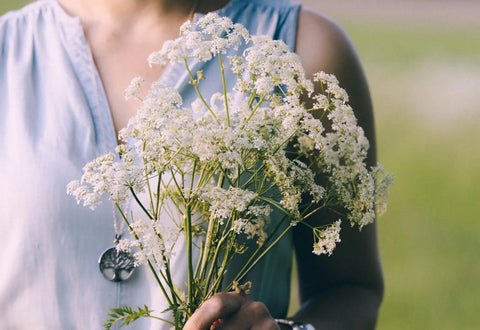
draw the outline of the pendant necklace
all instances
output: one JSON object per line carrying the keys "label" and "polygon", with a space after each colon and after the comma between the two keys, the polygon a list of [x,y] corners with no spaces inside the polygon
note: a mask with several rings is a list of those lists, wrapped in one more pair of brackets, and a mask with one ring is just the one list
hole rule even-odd
{"label": "pendant necklace", "polygon": [[[113,215],[115,234],[114,247],[110,248],[103,252],[98,261],[100,271],[105,278],[110,281],[119,282],[128,280],[133,275],[135,268],[135,260],[131,252],[118,250],[117,247],[122,235],[125,223],[122,218],[120,227],[118,224],[117,215],[117,211],[113,205]],[[193,0],[191,8],[188,15],[189,19],[193,19],[196,11],[198,0]],[[128,212],[128,207],[131,201],[127,201],[124,212],[125,216]]]}
{"label": "pendant necklace", "polygon": [[[117,212],[118,212],[112,204],[115,235],[114,243],[114,247],[110,248],[103,252],[98,261],[100,271],[105,278],[110,281],[119,282],[128,280],[133,275],[135,268],[135,261],[132,253],[126,251],[118,250],[117,247],[124,229],[124,223],[123,218],[120,226],[118,225]],[[124,212],[125,216],[128,212],[129,201],[127,201]]]}

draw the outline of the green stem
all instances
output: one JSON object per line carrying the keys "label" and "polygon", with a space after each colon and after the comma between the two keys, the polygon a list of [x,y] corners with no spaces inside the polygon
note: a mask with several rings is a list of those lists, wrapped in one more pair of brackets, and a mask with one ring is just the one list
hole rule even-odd
{"label": "green stem", "polygon": [[186,58],[185,57],[184,62],[185,66],[188,73],[190,77],[191,81],[191,83],[194,87],[197,94],[202,102],[206,107],[218,124],[220,124],[214,112],[210,107],[199,90],[198,85],[198,83],[194,78],[189,66]]}
{"label": "green stem", "polygon": [[158,172],[158,178],[157,185],[156,198],[155,215],[155,219],[157,220],[159,219],[160,209],[160,192],[161,188],[162,172]]}
{"label": "green stem", "polygon": [[[150,209],[155,215],[155,211],[153,201],[152,190],[151,192],[150,182],[148,174],[147,165],[147,160],[144,158],[142,158],[145,170],[144,168],[144,174],[150,202]],[[146,143],[144,140],[142,147],[142,150],[145,151]]]}
{"label": "green stem", "polygon": [[282,212],[287,216],[290,217],[291,215],[280,203],[270,198],[263,196],[258,196],[258,199],[263,201],[271,205],[272,205]]}
{"label": "green stem", "polygon": [[177,292],[175,290],[174,284],[172,279],[171,276],[169,260],[164,256],[164,261],[166,278],[165,281],[167,282],[170,289],[174,305],[178,305],[178,303],[177,299],[181,299],[178,296]]}
{"label": "green stem", "polygon": [[257,96],[257,95],[254,90],[251,94],[250,92],[248,103],[248,106],[251,107]]}
{"label": "green stem", "polygon": [[255,169],[252,173],[252,174],[248,180],[244,183],[243,184],[244,187],[246,187],[251,184],[253,180],[257,181],[258,175],[263,169],[266,165],[265,166],[265,162],[262,162],[261,166]]}
{"label": "green stem", "polygon": [[247,123],[248,123],[259,108],[262,103],[263,103],[265,99],[268,94],[269,93],[264,93],[266,94],[263,94],[260,100],[255,107],[251,112],[249,116],[245,122],[243,123],[242,128],[243,129]]}
{"label": "green stem", "polygon": [[132,194],[132,195],[137,203],[142,209],[150,220],[153,220],[153,218],[149,212],[144,206],[139,199],[132,187],[129,188],[129,189]]}
{"label": "green stem", "polygon": [[[172,305],[172,302],[157,273],[150,260],[147,261],[149,268],[154,276],[156,281],[163,293],[169,305]],[[143,252],[143,245],[142,245],[138,236],[133,230],[128,220],[118,203],[115,203],[116,208],[118,209],[124,221],[127,225],[130,231],[134,237],[140,244],[140,248]]]}
{"label": "green stem", "polygon": [[[202,253],[202,265],[200,268],[200,278],[203,278],[204,273],[205,275],[208,259],[208,255],[211,249],[212,242],[215,235],[215,225],[217,224],[213,217],[211,216],[208,223],[207,234],[206,233],[205,244]],[[217,186],[221,187],[223,184],[224,178],[223,171],[220,175],[219,180],[218,178]]]}
{"label": "green stem", "polygon": [[298,130],[295,130],[290,136],[277,146],[277,148],[273,151],[272,155],[277,153],[280,148],[285,145],[297,134]]}
{"label": "green stem", "polygon": [[[263,252],[257,257],[256,258],[256,254],[260,251],[261,248],[257,249],[255,252],[239,273],[238,273],[233,281],[228,285],[227,290],[231,289],[231,287],[234,281],[239,282],[244,278],[253,267],[274,247],[288,232],[292,227],[290,224]],[[278,225],[276,229],[275,232],[278,228]],[[283,222],[281,220],[280,224]]]}
{"label": "green stem", "polygon": [[189,201],[186,206],[184,217],[185,240],[187,256],[188,279],[187,284],[187,290],[188,296],[187,303],[190,309],[193,302],[193,283],[194,279],[193,268],[193,257],[192,250],[193,246],[192,237],[192,231],[191,210],[191,206]]}
{"label": "green stem", "polygon": [[186,199],[185,198],[184,192],[182,188],[179,184],[175,176],[175,172],[174,174],[173,169],[171,169],[171,176],[172,180],[174,183],[176,187],[178,192],[182,198],[185,203],[187,203]]}
{"label": "green stem", "polygon": [[316,213],[320,210],[324,208],[325,206],[324,205],[320,206],[311,211],[307,214],[301,217],[304,219],[305,219],[311,216]]}
{"label": "green stem", "polygon": [[[205,289],[208,290],[212,281],[213,276],[215,272],[216,268],[217,261],[220,250],[222,247],[225,241],[228,237],[227,235],[223,235],[223,236],[218,243],[213,257],[212,260],[210,269],[206,279]],[[207,293],[205,293],[205,296],[207,296]]]}
{"label": "green stem", "polygon": [[225,249],[225,254],[223,258],[223,262],[221,267],[217,272],[217,276],[207,296],[208,297],[219,291],[220,285],[222,284],[226,268],[227,267],[230,256],[230,249]]}
{"label": "green stem", "polygon": [[224,67],[221,54],[218,54],[219,61],[220,65],[222,79],[223,89],[224,94],[225,106],[227,122],[227,126],[230,127],[229,105],[228,101],[227,90]]}
{"label": "green stem", "polygon": [[202,278],[200,276],[200,267],[203,263],[203,257],[204,245],[204,241],[200,242],[200,249],[199,258],[196,265],[194,273],[196,278],[198,279]]}
{"label": "green stem", "polygon": [[160,318],[161,317],[152,316],[154,315],[149,315],[148,318],[156,319],[157,320],[162,321],[170,325],[174,326],[176,325],[172,322],[168,320]]}
{"label": "green stem", "polygon": [[213,215],[211,215],[209,220],[208,222],[208,226],[206,235],[205,239],[205,243],[202,250],[200,263],[201,261],[200,273],[199,271],[198,276],[200,279],[204,277],[209,260],[210,260],[208,256],[209,255],[211,243],[213,239],[215,228],[216,223],[213,217]]}
{"label": "green stem", "polygon": [[194,182],[195,178],[195,174],[197,165],[197,159],[195,158],[193,165],[192,174],[191,174],[190,191],[190,195],[193,190]]}

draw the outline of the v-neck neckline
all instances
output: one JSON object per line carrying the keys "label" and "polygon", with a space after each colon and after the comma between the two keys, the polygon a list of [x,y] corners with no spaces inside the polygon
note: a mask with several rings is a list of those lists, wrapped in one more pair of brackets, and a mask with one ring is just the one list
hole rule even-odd
{"label": "v-neck neckline", "polygon": [[[91,113],[96,135],[96,141],[98,145],[103,153],[114,151],[118,145],[118,135],[115,129],[111,109],[101,77],[97,66],[94,60],[92,51],[87,41],[80,17],[69,15],[56,0],[45,0],[53,3],[54,8],[58,12],[62,22],[60,27],[63,31],[65,35],[66,50],[70,57],[76,74],[84,89],[85,94]],[[177,87],[183,84],[185,79],[184,71],[186,71],[183,63],[168,63],[165,68],[156,81],[168,86]],[[231,0],[225,7],[219,9],[214,12],[220,15],[231,7],[235,0]],[[195,13],[192,21],[195,22],[206,14]]]}

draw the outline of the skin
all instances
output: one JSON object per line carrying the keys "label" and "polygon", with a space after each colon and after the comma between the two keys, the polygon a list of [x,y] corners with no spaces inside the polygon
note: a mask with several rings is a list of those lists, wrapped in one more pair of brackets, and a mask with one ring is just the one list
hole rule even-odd
{"label": "skin", "polygon": [[[126,126],[129,118],[135,114],[138,105],[133,101],[125,102],[123,94],[132,77],[140,75],[153,82],[162,72],[162,67],[149,68],[145,60],[150,53],[160,48],[166,40],[178,37],[178,28],[188,18],[192,5],[191,0],[122,0],[122,6],[111,0],[58,0],[64,9],[71,15],[80,17],[95,62],[104,85],[116,130]],[[378,310],[383,294],[383,283],[378,251],[375,225],[369,225],[360,232],[346,224],[342,229],[342,241],[330,257],[311,254],[313,243],[311,232],[305,226],[296,226],[294,237],[297,259],[301,309],[292,318],[298,321],[311,323],[318,329],[374,329]],[[372,107],[366,80],[354,47],[342,29],[329,19],[307,9],[302,9],[299,18],[296,51],[300,56],[309,77],[320,70],[335,74],[350,96],[350,102],[371,144],[368,161],[371,166],[376,160]],[[279,329],[265,305],[260,302],[253,301],[243,294],[221,293],[208,300],[191,316],[184,329],[189,330],[209,329],[212,323],[220,318],[224,321],[215,329]],[[223,7],[229,0],[200,0],[196,11],[206,12]],[[329,223],[338,219],[334,214],[322,213],[309,220],[313,225]]]}

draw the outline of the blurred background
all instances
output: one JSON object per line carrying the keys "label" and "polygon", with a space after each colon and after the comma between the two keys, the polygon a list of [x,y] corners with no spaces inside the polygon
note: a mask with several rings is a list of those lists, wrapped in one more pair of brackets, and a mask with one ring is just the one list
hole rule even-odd
{"label": "blurred background", "polygon": [[[389,210],[378,222],[380,241],[386,284],[386,292],[377,329],[480,329],[480,96],[480,0],[300,0],[301,3],[334,19],[342,25],[350,36],[357,48],[368,78],[375,108],[379,159],[389,171],[396,175],[396,182],[391,191]],[[0,0],[0,13],[21,6],[29,1]],[[295,309],[296,301],[293,296],[291,310]]]}

